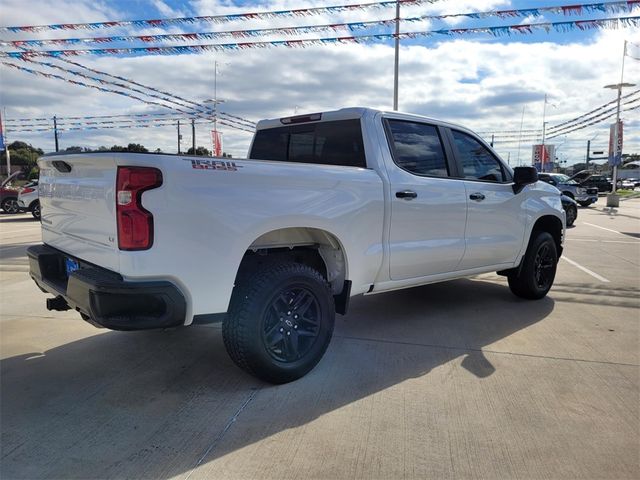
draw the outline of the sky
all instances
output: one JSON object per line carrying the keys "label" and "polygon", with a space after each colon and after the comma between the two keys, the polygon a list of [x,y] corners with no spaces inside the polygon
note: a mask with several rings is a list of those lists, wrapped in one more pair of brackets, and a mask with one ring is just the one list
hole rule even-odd
{"label": "sky", "polygon": [[[640,43],[639,27],[616,30],[570,31],[494,37],[487,35],[443,36],[401,40],[399,110],[462,124],[490,138],[492,132],[542,129],[544,113],[548,129],[614,100],[616,92],[602,87],[620,81],[624,40]],[[199,103],[214,96],[214,62],[218,62],[217,97],[224,100],[221,110],[253,121],[352,106],[364,106],[392,110],[394,48],[391,40],[366,44],[323,45],[306,48],[251,49],[166,56],[78,56],[71,59],[83,65],[139,82]],[[3,0],[0,4],[0,25],[5,26],[214,15],[357,3],[349,0],[240,2],[213,0],[100,0]],[[106,93],[0,66],[0,102],[5,118],[27,118],[171,112],[121,95]],[[314,16],[257,20],[220,24],[202,23],[159,28],[116,28],[96,30],[2,33],[2,40],[118,35],[133,35],[275,27],[346,22],[394,18],[393,8]],[[175,126],[60,132],[60,148],[76,145],[93,148],[142,142],[148,149],[176,153],[177,134]],[[441,0],[434,3],[402,7],[402,17],[577,4],[577,1],[489,0]],[[402,24],[402,32],[603,18],[603,13],[568,16],[547,14],[536,18],[430,20]],[[608,149],[608,121],[547,141],[556,145],[557,157],[567,165],[584,161],[588,139],[592,141],[592,152]],[[530,163],[532,141],[495,144],[497,152],[512,165]],[[640,153],[640,109],[622,113],[625,124],[625,153]],[[252,134],[223,126],[224,150],[236,157],[245,157]],[[8,127],[7,141],[22,140],[48,151],[54,150],[53,133],[12,133]],[[626,56],[624,81],[640,84],[640,61]],[[196,143],[211,149],[210,124],[197,124]],[[182,151],[191,145],[191,130],[183,128]],[[341,32],[308,34],[290,38],[345,35]],[[630,45],[630,51],[640,58],[640,46]],[[66,74],[46,67],[36,67],[49,73]],[[631,13],[612,16],[640,15],[640,6]],[[376,33],[390,33],[389,28],[377,28]],[[280,39],[283,35],[271,35],[268,40]]]}

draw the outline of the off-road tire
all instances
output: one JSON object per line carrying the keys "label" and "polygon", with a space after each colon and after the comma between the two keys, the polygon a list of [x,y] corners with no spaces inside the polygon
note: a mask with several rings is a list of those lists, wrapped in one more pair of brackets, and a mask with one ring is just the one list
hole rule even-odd
{"label": "off-road tire", "polygon": [[[556,243],[553,237],[548,232],[538,231],[534,231],[532,235],[520,269],[515,271],[508,276],[508,283],[512,293],[519,297],[527,299],[541,299],[546,295],[553,284],[556,272],[558,259]],[[541,281],[541,271],[544,276],[543,281]]]}
{"label": "off-road tire", "polygon": [[[267,264],[239,278],[233,292],[229,310],[222,327],[224,344],[229,355],[236,365],[252,375],[267,382],[278,384],[290,382],[303,376],[315,367],[325,353],[332,336],[335,318],[334,299],[329,285],[319,272],[308,266],[292,262]],[[311,301],[306,311],[294,320],[295,313],[293,307],[279,308],[292,303],[291,298],[300,298],[303,293],[308,297],[302,306]],[[310,328],[311,323],[300,324],[300,331],[296,322],[307,322],[302,316],[317,317],[317,328]],[[283,337],[275,346],[268,346],[278,336],[270,335],[269,331]],[[292,349],[293,358],[282,360]],[[289,347],[289,341],[296,341],[296,349]],[[316,337],[310,338],[307,333],[314,333]],[[305,335],[298,336],[304,330]]]}

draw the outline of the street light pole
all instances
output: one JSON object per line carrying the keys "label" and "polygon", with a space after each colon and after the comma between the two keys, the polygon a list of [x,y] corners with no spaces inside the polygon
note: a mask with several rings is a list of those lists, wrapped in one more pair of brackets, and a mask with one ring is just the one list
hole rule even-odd
{"label": "street light pole", "polygon": [[617,91],[616,119],[613,132],[614,138],[609,142],[613,142],[609,149],[613,148],[613,151],[609,151],[610,159],[613,154],[612,193],[607,196],[607,207],[619,207],[619,198],[616,193],[617,189],[617,169],[618,159],[614,158],[619,154],[620,158],[619,161],[622,162],[622,145],[620,145],[620,152],[617,151],[617,145],[618,139],[622,134],[622,129],[620,123],[620,112],[622,89],[626,87],[632,87],[636,85],[632,83],[624,83],[624,70],[627,42],[625,39],[624,43],[620,83],[617,84],[607,85],[603,88],[616,89]]}
{"label": "street light pole", "polygon": [[396,111],[398,110],[398,86],[399,82],[398,78],[399,72],[399,65],[400,27],[400,1],[398,0],[396,2],[395,34],[395,50],[394,73],[394,85],[393,110]]}

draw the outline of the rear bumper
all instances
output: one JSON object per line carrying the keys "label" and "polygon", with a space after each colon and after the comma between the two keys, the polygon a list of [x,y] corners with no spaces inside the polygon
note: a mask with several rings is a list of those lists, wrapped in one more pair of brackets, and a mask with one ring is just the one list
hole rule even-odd
{"label": "rear bumper", "polygon": [[30,275],[41,290],[63,298],[69,307],[78,311],[92,323],[114,330],[137,330],[172,327],[184,324],[186,316],[186,303],[184,297],[175,285],[167,281],[128,282],[124,280],[118,273],[75,259],[80,265],[79,269],[67,275],[65,265],[66,259],[71,257],[60,251],[46,245],[37,245],[28,248],[27,252],[30,266]]}

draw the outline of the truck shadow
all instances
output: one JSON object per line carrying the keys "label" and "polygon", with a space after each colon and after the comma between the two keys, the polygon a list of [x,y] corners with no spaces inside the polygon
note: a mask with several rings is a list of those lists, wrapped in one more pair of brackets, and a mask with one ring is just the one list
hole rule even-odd
{"label": "truck shadow", "polygon": [[[349,316],[337,318],[336,333],[328,352],[315,370],[299,381],[279,386],[266,385],[243,373],[232,364],[224,351],[220,328],[187,328],[164,332],[104,332],[51,349],[7,358],[0,362],[2,444],[2,478],[165,478],[188,474],[201,459],[203,464],[291,428],[298,427],[414,377],[426,382],[429,371],[462,357],[460,365],[479,381],[495,372],[495,368],[482,353],[482,349],[547,317],[555,306],[551,297],[531,303],[514,298],[504,285],[474,280],[461,280],[362,298],[353,298]],[[56,329],[54,319],[42,320],[45,328]]]}

